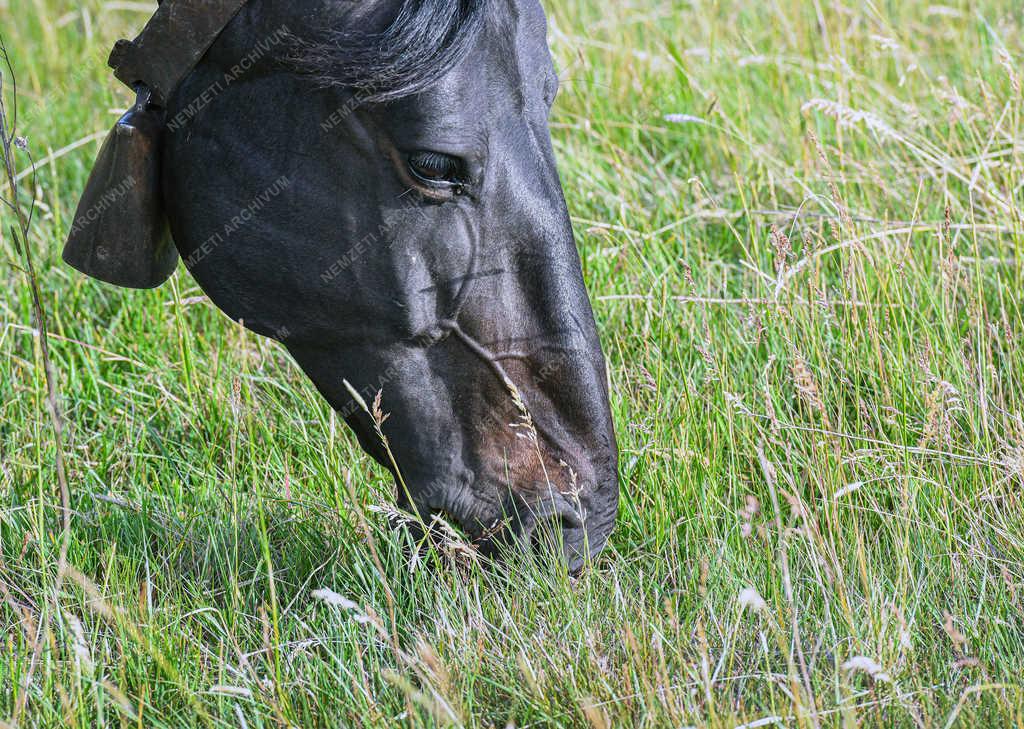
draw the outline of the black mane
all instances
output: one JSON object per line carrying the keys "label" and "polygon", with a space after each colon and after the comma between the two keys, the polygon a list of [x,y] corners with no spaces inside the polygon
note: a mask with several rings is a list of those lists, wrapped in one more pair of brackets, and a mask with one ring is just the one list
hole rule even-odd
{"label": "black mane", "polygon": [[348,30],[327,32],[301,43],[296,52],[295,61],[300,70],[324,85],[351,89],[366,101],[387,101],[414,94],[437,80],[464,57],[483,26],[487,0],[401,0],[401,6],[394,19],[383,32],[370,34]]}

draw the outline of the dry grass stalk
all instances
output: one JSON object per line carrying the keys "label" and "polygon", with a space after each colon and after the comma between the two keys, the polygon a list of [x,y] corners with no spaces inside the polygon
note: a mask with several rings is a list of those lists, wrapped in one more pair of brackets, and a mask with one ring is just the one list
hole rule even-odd
{"label": "dry grass stalk", "polygon": [[[43,303],[30,244],[31,225],[35,210],[35,167],[26,138],[18,136],[16,127],[18,96],[16,77],[5,43],[0,38],[0,52],[6,73],[0,68],[0,145],[10,200],[0,198],[0,202],[8,206],[15,214],[16,226],[12,225],[10,230],[16,249],[21,255],[24,266],[24,272],[31,295],[34,324],[39,334],[37,338],[47,392],[47,406],[54,435],[55,449],[55,464],[59,489],[61,520],[61,538],[53,593],[54,609],[46,612],[42,632],[43,636],[48,633],[51,615],[57,611],[56,599],[60,593],[71,537],[71,499],[65,463],[63,436],[63,420],[57,376],[50,357],[49,344],[48,317]],[[40,657],[42,641],[37,641],[15,702],[14,723],[18,723],[27,706],[29,687]],[[29,158],[32,201],[26,211],[22,205],[19,178],[15,166],[15,150],[23,151]],[[9,118],[4,81],[10,79],[12,112]]]}
{"label": "dry grass stalk", "polygon": [[800,354],[796,354],[791,364],[791,371],[795,388],[806,403],[814,410],[823,415],[825,414],[825,409],[816,380],[806,360]]}

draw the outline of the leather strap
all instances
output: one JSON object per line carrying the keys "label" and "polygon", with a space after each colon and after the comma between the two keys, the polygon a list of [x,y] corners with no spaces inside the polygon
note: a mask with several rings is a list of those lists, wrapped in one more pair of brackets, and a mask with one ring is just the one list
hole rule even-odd
{"label": "leather strap", "polygon": [[135,41],[119,40],[112,51],[108,63],[118,79],[134,89],[142,83],[152,91],[152,103],[163,107],[177,87],[199,62],[223,30],[245,4],[247,0],[164,0]]}

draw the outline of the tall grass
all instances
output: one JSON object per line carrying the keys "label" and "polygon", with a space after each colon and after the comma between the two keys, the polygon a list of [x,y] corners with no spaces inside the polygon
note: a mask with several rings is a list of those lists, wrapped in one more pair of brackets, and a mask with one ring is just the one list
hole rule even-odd
{"label": "tall grass", "polygon": [[1022,97],[1024,18],[1015,0],[934,2],[565,0],[549,3],[551,39],[563,80],[552,129],[611,373],[613,406],[622,450],[620,522],[606,553],[577,581],[533,562],[488,571],[469,557],[408,565],[400,539],[387,527],[390,488],[278,346],[250,335],[214,311],[184,272],[156,292],[123,292],[84,279],[59,263],[60,244],[102,133],[130,101],[104,70],[105,50],[145,20],[133,3],[0,0],[0,25],[20,74],[21,126],[38,160],[37,214],[30,239],[50,320],[49,349],[61,388],[73,516],[68,576],[54,601],[60,518],[54,444],[31,296],[4,216],[0,241],[0,721],[12,719],[31,657],[38,654],[21,725],[269,726],[374,724],[744,726],[1019,726],[1024,723],[1024,510],[1024,434]]}

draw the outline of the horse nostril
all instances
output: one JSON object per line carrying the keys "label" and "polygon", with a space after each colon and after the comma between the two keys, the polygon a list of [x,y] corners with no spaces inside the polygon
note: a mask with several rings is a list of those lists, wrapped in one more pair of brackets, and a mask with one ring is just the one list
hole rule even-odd
{"label": "horse nostril", "polygon": [[586,540],[583,516],[562,493],[553,490],[538,498],[527,500],[522,493],[514,494],[514,520],[508,535],[514,537],[520,548],[536,554],[553,558],[566,564],[571,571],[576,571],[582,563],[582,554]]}
{"label": "horse nostril", "polygon": [[566,539],[568,534],[573,528],[568,519],[560,514],[552,517],[541,519],[537,521],[530,536],[530,547],[539,554],[550,555],[562,555],[566,553]]}
{"label": "horse nostril", "polygon": [[585,529],[578,520],[559,515],[538,520],[535,525],[529,540],[531,551],[543,558],[552,558],[564,564],[571,575],[579,574],[585,563],[587,552],[587,539]]}

